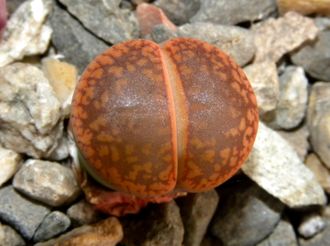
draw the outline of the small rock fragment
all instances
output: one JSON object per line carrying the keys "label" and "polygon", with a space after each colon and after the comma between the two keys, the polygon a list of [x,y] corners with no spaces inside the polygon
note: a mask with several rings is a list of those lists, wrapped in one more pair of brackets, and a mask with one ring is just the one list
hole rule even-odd
{"label": "small rock fragment", "polygon": [[270,18],[263,22],[259,23],[252,28],[255,34],[255,44],[257,49],[255,58],[255,62],[259,62],[261,61],[268,60],[276,62],[285,54],[300,46],[304,42],[308,40],[312,40],[316,37],[318,30],[314,23],[312,19],[304,17],[297,13],[289,12],[284,15],[284,16],[277,19]]}
{"label": "small rock fragment", "polygon": [[298,230],[299,234],[305,238],[309,238],[314,236],[324,229],[326,225],[325,222],[320,215],[314,214],[306,216],[300,224],[298,228]]}
{"label": "small rock fragment", "polygon": [[21,156],[15,152],[11,150],[0,147],[0,187],[6,182],[15,174],[19,167],[21,160]]}
{"label": "small rock fragment", "polygon": [[276,64],[270,61],[265,61],[258,63],[254,63],[244,68],[244,72],[245,72],[254,90],[257,100],[260,115],[262,116],[268,112],[272,111],[276,108],[279,96],[279,81],[277,73]]}
{"label": "small rock fragment", "polygon": [[66,135],[63,135],[59,140],[55,146],[56,146],[51,153],[50,152],[48,156],[47,154],[47,159],[55,161],[58,161],[63,160],[69,157],[69,144],[68,139]]}
{"label": "small rock fragment", "polygon": [[274,124],[281,128],[287,129],[291,129],[299,125],[304,118],[307,106],[308,93],[307,91],[308,81],[304,73],[304,70],[300,67],[290,66],[285,69],[284,73],[280,77],[280,91],[278,103],[275,111],[275,115]]}
{"label": "small rock fragment", "polygon": [[200,2],[201,6],[197,13],[189,20],[192,22],[199,22],[208,21],[221,24],[231,25],[247,21],[253,22],[253,21],[262,19],[268,16],[272,13],[276,12],[276,8],[277,8],[275,0],[238,0],[234,1],[218,0],[204,0]]}
{"label": "small rock fragment", "polygon": [[67,210],[67,214],[70,218],[74,224],[79,225],[89,224],[97,222],[100,218],[100,214],[92,205],[83,200],[80,201],[74,204]]}
{"label": "small rock fragment", "polygon": [[164,11],[171,21],[173,21],[175,24],[180,25],[187,23],[192,16],[196,14],[200,7],[200,0],[157,0],[153,3]]}
{"label": "small rock fragment", "polygon": [[184,228],[182,222],[180,215],[179,207],[176,204],[174,200],[170,202],[157,205],[151,205],[149,208],[142,211],[139,214],[130,216],[129,218],[121,220],[123,224],[124,230],[124,235],[123,244],[129,246],[138,245],[142,246],[153,245],[161,246],[176,245],[182,245],[183,241]]}
{"label": "small rock fragment", "polygon": [[318,82],[313,84],[310,95],[307,116],[307,124],[309,128],[311,139],[312,146],[314,150],[325,164],[330,168],[330,83],[324,82]]}
{"label": "small rock fragment", "polygon": [[47,16],[50,10],[50,4],[45,0],[30,0],[24,2],[11,17],[8,22],[3,36],[3,40],[0,44],[0,67],[4,66],[16,60],[21,60],[24,56],[28,56],[42,54],[46,51],[50,41],[52,31],[50,27],[44,24]]}
{"label": "small rock fragment", "polygon": [[326,29],[328,30],[321,31],[318,35],[317,39],[313,42],[308,43],[301,48],[296,51],[291,55],[291,59],[293,63],[304,68],[306,72],[315,78],[326,81],[330,81],[330,68],[329,70],[330,62],[330,45],[329,47],[330,39],[330,29]]}
{"label": "small rock fragment", "polygon": [[220,194],[222,200],[220,203],[211,225],[211,230],[212,234],[220,239],[226,245],[236,246],[245,245],[254,245],[271,233],[280,219],[282,211],[284,207],[279,201],[267,193],[249,180],[245,181],[233,185],[225,190],[224,195]]}
{"label": "small rock fragment", "polygon": [[289,11],[294,11],[300,13],[304,15],[308,15],[313,13],[320,14],[329,15],[330,13],[330,0],[293,0],[295,1],[289,0],[277,0],[278,7],[281,14],[285,13]]}
{"label": "small rock fragment", "polygon": [[0,245],[7,246],[24,246],[26,245],[25,242],[21,236],[13,229],[9,226],[8,225],[4,225],[0,223]]}
{"label": "small rock fragment", "polygon": [[151,33],[153,29],[156,25],[163,25],[167,28],[172,31],[176,31],[176,27],[167,17],[162,10],[154,5],[145,3],[143,3],[138,5],[136,12],[138,21],[140,26],[140,31],[143,36],[145,36]]}
{"label": "small rock fragment", "polygon": [[257,135],[252,152],[242,168],[243,172],[269,193],[278,198],[284,203],[290,207],[298,207],[312,205],[322,205],[326,203],[326,198],[322,188],[311,171],[304,165],[288,142],[287,142],[277,133],[260,122]]}
{"label": "small rock fragment", "polygon": [[307,239],[303,238],[299,238],[299,245],[302,246],[322,246],[329,245],[330,239],[330,221],[328,220],[326,220],[326,226],[323,231],[322,231],[315,236],[311,238]]}
{"label": "small rock fragment", "polygon": [[21,169],[16,174],[13,181],[14,187],[26,195],[32,198],[51,206],[60,206],[68,203],[74,200],[80,192],[80,190],[72,170],[55,162],[36,160],[30,159],[24,163]]}
{"label": "small rock fragment", "polygon": [[277,225],[272,233],[265,239],[261,242],[256,245],[258,246],[298,246],[298,244],[294,230],[291,224],[285,220],[281,220]]}
{"label": "small rock fragment", "polygon": [[122,240],[123,236],[123,230],[121,225],[117,218],[113,217],[110,217],[102,221],[92,225],[85,225],[77,228],[64,234],[57,238],[44,242],[35,244],[38,246],[60,246],[64,245],[71,246],[80,246],[85,245],[94,246],[99,245],[110,246],[114,246],[118,244]]}
{"label": "small rock fragment", "polygon": [[192,194],[189,194],[185,197],[180,198],[176,200],[179,206],[182,219],[184,226],[184,240],[183,245],[188,246],[199,246],[201,243],[216,209],[219,201],[219,196],[215,190],[211,190],[211,191]]}
{"label": "small rock fragment", "polygon": [[0,143],[5,147],[13,150],[19,153],[24,153],[36,158],[40,158],[48,155],[56,145],[54,144],[61,138],[62,134],[63,125],[60,119],[61,115],[59,102],[55,95],[53,90],[41,70],[34,66],[27,64],[19,63],[15,63],[10,65],[0,68],[0,119],[1,123],[0,136]]}
{"label": "small rock fragment", "polygon": [[84,27],[74,18],[55,4],[53,8],[52,14],[50,16],[50,24],[53,30],[52,41],[58,52],[64,55],[66,61],[78,67],[80,74],[94,57],[109,47],[106,43],[92,35],[90,32],[86,31]]}
{"label": "small rock fragment", "polygon": [[298,156],[302,162],[304,161],[308,151],[310,148],[308,139],[309,135],[308,129],[305,125],[297,129],[289,131],[276,131],[291,145],[298,155]]}
{"label": "small rock fragment", "polygon": [[326,168],[315,154],[312,153],[308,155],[305,161],[306,166],[313,172],[316,178],[328,194],[330,193],[330,171]]}
{"label": "small rock fragment", "polygon": [[44,241],[49,239],[67,230],[71,223],[70,219],[63,213],[59,211],[53,211],[44,218],[34,235],[33,240],[35,242]]}
{"label": "small rock fragment", "polygon": [[232,26],[219,25],[208,22],[204,22],[200,23],[196,23],[186,24],[178,28],[177,35],[183,37],[190,37],[200,39],[212,44],[216,46],[232,57],[240,66],[247,64],[253,57],[255,53],[254,38],[252,32],[246,29],[240,27]]}
{"label": "small rock fragment", "polygon": [[106,42],[114,44],[120,42],[130,39],[133,39],[138,37],[137,27],[136,23],[136,19],[134,15],[130,11],[118,8],[120,1],[111,1],[111,0],[95,2],[94,0],[86,0],[82,1],[78,0],[60,0],[60,2],[66,6],[68,11],[73,15],[91,32]]}
{"label": "small rock fragment", "polygon": [[28,240],[32,239],[33,236],[38,227],[46,215],[50,213],[49,209],[32,201],[28,200],[14,190],[12,186],[8,186],[0,189],[0,219],[13,227],[20,232],[23,237]]}
{"label": "small rock fragment", "polygon": [[161,43],[167,40],[172,38],[177,37],[177,33],[167,28],[166,26],[162,25],[155,25],[153,29],[149,36],[147,36],[147,38],[151,37],[150,38],[157,43]]}
{"label": "small rock fragment", "polygon": [[57,98],[61,104],[62,108],[62,115],[68,117],[70,113],[71,103],[72,97],[77,81],[77,71],[76,67],[68,63],[59,61],[59,60],[52,58],[45,58],[42,63],[42,68],[45,75],[53,89]]}
{"label": "small rock fragment", "polygon": [[329,29],[330,29],[330,18],[324,17],[315,17],[314,21],[315,23],[315,24],[319,30],[319,31],[323,31]]}

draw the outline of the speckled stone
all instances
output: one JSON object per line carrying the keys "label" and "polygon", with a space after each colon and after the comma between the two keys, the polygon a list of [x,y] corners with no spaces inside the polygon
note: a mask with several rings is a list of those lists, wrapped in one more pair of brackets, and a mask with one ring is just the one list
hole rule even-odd
{"label": "speckled stone", "polygon": [[298,126],[304,118],[307,106],[308,93],[307,91],[308,81],[305,75],[303,68],[294,66],[288,66],[280,77],[280,91],[279,98],[275,112],[274,124],[279,127],[285,129],[291,129]]}
{"label": "speckled stone", "polygon": [[266,61],[258,63],[254,63],[245,67],[244,70],[251,84],[256,96],[260,115],[262,116],[276,108],[279,96],[279,79],[277,74],[276,63],[269,61]]}
{"label": "speckled stone", "polygon": [[308,140],[309,136],[309,132],[307,127],[308,126],[304,125],[303,126],[296,129],[289,131],[281,130],[275,131],[278,133],[291,145],[297,154],[301,161],[304,161],[307,154],[310,148],[310,145]]}
{"label": "speckled stone", "polygon": [[324,205],[326,202],[326,198],[323,190],[312,172],[305,166],[289,143],[273,130],[267,127],[260,121],[258,131],[254,146],[250,155],[245,163],[242,167],[243,172],[269,193],[282,201],[282,202],[290,207],[299,207],[311,205]]}
{"label": "speckled stone", "polygon": [[63,213],[59,211],[53,211],[45,217],[36,231],[33,238],[33,241],[38,242],[47,240],[63,232],[68,229],[71,223],[70,219]]}
{"label": "speckled stone", "polygon": [[68,203],[74,200],[80,192],[80,190],[72,170],[55,162],[51,162],[31,159],[26,161],[20,170],[16,174],[13,181],[14,187],[26,195],[32,198],[51,206],[60,206]]}
{"label": "speckled stone", "polygon": [[255,44],[257,49],[255,58],[255,62],[267,60],[271,61],[276,62],[285,54],[293,50],[301,45],[306,41],[315,39],[317,35],[318,30],[311,18],[304,17],[298,13],[292,12],[288,12],[283,16],[276,19],[270,18],[263,22],[261,22],[251,28],[255,34]]}
{"label": "speckled stone", "polygon": [[46,215],[50,213],[49,209],[41,205],[26,199],[26,198],[14,190],[12,186],[8,186],[0,189],[0,219],[15,228],[25,239],[30,240],[33,236],[35,232]]}
{"label": "speckled stone", "polygon": [[23,57],[43,54],[47,49],[50,42],[52,31],[50,27],[45,24],[48,15],[50,11],[50,2],[47,0],[31,0],[23,2],[11,16],[7,24],[3,34],[3,38],[0,44],[0,67],[7,65],[17,60],[21,60]]}
{"label": "speckled stone", "polygon": [[0,119],[1,123],[0,134],[0,142],[2,146],[15,151],[19,153],[23,153],[36,158],[46,157],[53,149],[57,142],[62,136],[63,125],[61,119],[60,104],[49,82],[40,69],[36,66],[26,63],[15,63],[0,68]]}

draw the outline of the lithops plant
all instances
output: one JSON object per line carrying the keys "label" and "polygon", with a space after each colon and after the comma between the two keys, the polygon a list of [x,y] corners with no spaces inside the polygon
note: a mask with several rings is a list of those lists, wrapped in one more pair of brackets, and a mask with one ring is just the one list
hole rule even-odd
{"label": "lithops plant", "polygon": [[[198,192],[210,190],[224,182],[235,174],[247,157],[253,145],[258,125],[258,113],[255,95],[243,71],[230,57],[214,46],[199,40],[187,38],[175,38],[160,45],[146,40],[133,40],[115,45],[97,57],[89,64],[77,85],[73,99],[71,119],[71,125],[74,138],[80,151],[80,157],[87,171],[102,184],[116,191],[115,195],[123,194],[126,204],[129,197],[134,197],[135,201],[165,201],[181,192]],[[94,204],[102,203],[102,208],[111,213],[111,205],[107,206],[102,199],[94,198]],[[107,199],[110,204],[112,199]]]}

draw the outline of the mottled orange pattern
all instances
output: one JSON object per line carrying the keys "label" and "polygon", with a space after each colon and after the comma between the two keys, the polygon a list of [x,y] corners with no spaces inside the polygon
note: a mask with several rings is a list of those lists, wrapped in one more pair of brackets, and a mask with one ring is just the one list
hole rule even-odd
{"label": "mottled orange pattern", "polygon": [[244,162],[250,152],[256,135],[258,124],[258,113],[255,95],[242,69],[229,57],[217,48],[205,42],[187,38],[175,38],[160,46],[150,41],[142,40],[134,40],[115,45],[96,58],[86,69],[75,91],[72,108],[71,125],[76,142],[91,174],[104,184],[114,189],[139,196],[155,196],[181,191],[196,192],[208,190],[217,186],[232,176]]}
{"label": "mottled orange pattern", "polygon": [[105,184],[114,189],[137,195],[153,195],[171,192],[175,188],[177,172],[176,134],[174,108],[168,87],[168,81],[164,79],[159,46],[150,41],[136,40],[120,44],[109,49],[95,59],[87,68],[78,84],[74,95],[72,108],[71,123],[74,136],[82,156],[88,164],[88,168],[92,175]]}

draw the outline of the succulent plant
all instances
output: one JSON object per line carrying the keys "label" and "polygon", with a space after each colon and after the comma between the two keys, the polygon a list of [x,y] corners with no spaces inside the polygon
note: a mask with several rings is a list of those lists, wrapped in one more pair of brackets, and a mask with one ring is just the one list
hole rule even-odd
{"label": "succulent plant", "polygon": [[178,192],[198,192],[210,190],[233,176],[244,162],[252,148],[258,127],[258,113],[255,95],[243,71],[230,57],[214,46],[199,40],[187,38],[175,38],[160,45],[146,40],[132,40],[115,45],[98,56],[88,65],[76,88],[73,99],[71,119],[72,131],[80,153],[80,157],[87,171],[97,180],[111,189],[142,199],[153,200],[157,197],[173,196]]}

